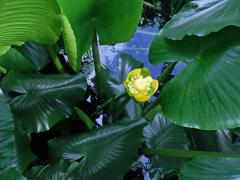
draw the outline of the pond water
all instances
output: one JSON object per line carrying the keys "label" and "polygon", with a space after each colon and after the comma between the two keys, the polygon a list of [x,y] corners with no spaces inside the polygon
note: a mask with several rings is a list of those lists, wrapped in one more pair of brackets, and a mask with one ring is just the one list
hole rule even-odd
{"label": "pond water", "polygon": [[[136,59],[144,63],[144,66],[150,70],[152,75],[152,77],[157,78],[160,74],[163,67],[163,64],[155,65],[150,64],[148,57],[149,48],[153,39],[159,31],[159,25],[160,24],[157,23],[142,27],[138,28],[133,38],[129,41],[125,43],[120,43],[113,46],[106,45],[102,46],[100,46],[100,54],[102,63],[106,65],[112,72],[116,76],[117,72],[118,61],[116,61],[122,53],[130,54],[132,56]],[[183,63],[178,63],[178,64],[174,70],[173,70],[172,74],[175,75],[181,71],[185,66]]]}

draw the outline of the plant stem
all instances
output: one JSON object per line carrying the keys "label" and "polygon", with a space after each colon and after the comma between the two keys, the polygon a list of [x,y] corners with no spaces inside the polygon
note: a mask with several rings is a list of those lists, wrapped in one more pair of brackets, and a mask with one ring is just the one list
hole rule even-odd
{"label": "plant stem", "polygon": [[166,79],[168,75],[172,72],[175,67],[177,63],[178,62],[172,62],[170,63],[169,63],[164,71],[159,77],[157,80],[159,81],[159,84]]}
{"label": "plant stem", "polygon": [[7,73],[7,69],[1,66],[0,67],[0,73],[6,74]]}
{"label": "plant stem", "polygon": [[174,14],[174,4],[173,0],[170,0],[170,11],[171,19]]}
{"label": "plant stem", "polygon": [[106,107],[113,101],[116,101],[126,95],[127,95],[127,92],[125,91],[116,95],[112,98],[111,98],[105,102],[100,106],[96,109],[96,112],[100,112],[101,111]]}
{"label": "plant stem", "polygon": [[102,68],[100,58],[98,44],[97,38],[97,34],[96,31],[95,31],[92,44],[92,49],[94,62],[96,77],[96,84],[97,94],[99,98],[103,98],[103,85]]}
{"label": "plant stem", "polygon": [[143,4],[146,6],[158,11],[161,12],[161,9],[148,2],[144,1]]}
{"label": "plant stem", "polygon": [[48,46],[47,47],[48,51],[50,55],[55,66],[59,73],[63,74],[64,73],[64,69],[60,61],[56,52],[53,48],[54,47]]}
{"label": "plant stem", "polygon": [[143,152],[144,154],[153,156],[154,155],[164,156],[173,157],[190,158],[194,158],[203,156],[212,157],[221,157],[236,158],[240,158],[240,154],[238,153],[231,153],[215,152],[197,151],[178,150],[174,150],[168,149],[170,150],[165,149],[163,150],[150,148],[143,148]]}

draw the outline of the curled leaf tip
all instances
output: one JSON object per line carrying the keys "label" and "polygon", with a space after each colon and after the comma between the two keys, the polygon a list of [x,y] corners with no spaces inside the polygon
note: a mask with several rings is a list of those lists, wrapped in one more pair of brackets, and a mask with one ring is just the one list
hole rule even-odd
{"label": "curled leaf tip", "polygon": [[148,69],[144,68],[138,68],[140,69],[131,70],[133,71],[129,72],[127,76],[125,82],[124,80],[124,85],[129,95],[129,96],[133,97],[136,101],[140,102],[144,102],[151,98],[157,90],[159,85],[157,80],[155,80],[150,76],[150,72]]}

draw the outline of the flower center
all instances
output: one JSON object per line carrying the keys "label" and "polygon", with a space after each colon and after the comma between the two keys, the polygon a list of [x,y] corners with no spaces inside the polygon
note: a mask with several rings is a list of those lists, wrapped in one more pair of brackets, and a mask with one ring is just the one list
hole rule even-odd
{"label": "flower center", "polygon": [[146,89],[148,85],[148,83],[146,83],[146,81],[142,78],[140,78],[136,80],[134,84],[136,90],[141,91],[146,90]]}

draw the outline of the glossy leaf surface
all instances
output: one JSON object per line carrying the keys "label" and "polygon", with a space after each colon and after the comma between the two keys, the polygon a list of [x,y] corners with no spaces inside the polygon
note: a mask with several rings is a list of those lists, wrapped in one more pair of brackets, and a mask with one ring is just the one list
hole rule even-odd
{"label": "glossy leaf surface", "polygon": [[240,0],[193,0],[184,6],[184,8],[172,18],[170,22],[167,23],[163,30],[163,33],[165,37],[176,40],[183,39],[187,35],[191,35],[204,36],[212,32],[216,32],[222,29],[227,26],[231,25],[240,27],[240,18],[239,14],[240,10]]}
{"label": "glossy leaf surface", "polygon": [[68,115],[72,112],[72,105],[76,104],[84,97],[86,88],[86,83],[85,79],[81,74],[73,76],[65,75],[47,75],[25,74],[12,71],[3,79],[2,84],[3,89],[20,94],[10,100],[10,104],[15,116],[19,119],[24,123],[24,127],[30,131],[39,132],[45,130],[47,130],[59,121]]}
{"label": "glossy leaf surface", "polygon": [[0,0],[1,11],[0,16],[0,46],[18,45],[26,41],[35,41],[42,44],[55,43],[61,31],[61,27],[59,15],[60,11],[57,2],[54,0],[15,0],[11,1],[7,0]]}
{"label": "glossy leaf surface", "polygon": [[50,142],[50,151],[52,155],[56,158],[61,157],[67,160],[79,162],[78,167],[72,172],[72,177],[91,180],[92,179],[102,179],[106,178],[111,179],[121,179],[130,167],[133,159],[137,154],[138,147],[141,143],[142,137],[142,132],[143,126],[145,122],[144,120],[133,121],[127,120],[122,121],[108,126],[103,127],[82,135],[77,135],[63,139],[57,139]]}
{"label": "glossy leaf surface", "polygon": [[[240,67],[239,59],[240,57],[240,43],[239,28],[227,28],[217,33],[213,33],[202,38],[196,37],[186,37],[181,41],[163,40],[161,35],[156,39],[155,43],[163,43],[161,47],[160,45],[158,51],[159,62],[162,62],[168,59],[173,61],[178,60],[194,60],[184,70],[166,85],[160,94],[162,109],[165,116],[177,124],[184,126],[209,130],[213,130],[238,127],[240,124],[239,120],[240,114],[238,109],[240,98],[238,91],[240,87],[240,77],[239,73],[236,73]],[[152,47],[152,52],[157,51],[156,47]],[[161,56],[161,52],[165,52],[165,54]],[[153,56],[157,58],[157,53]]]}

